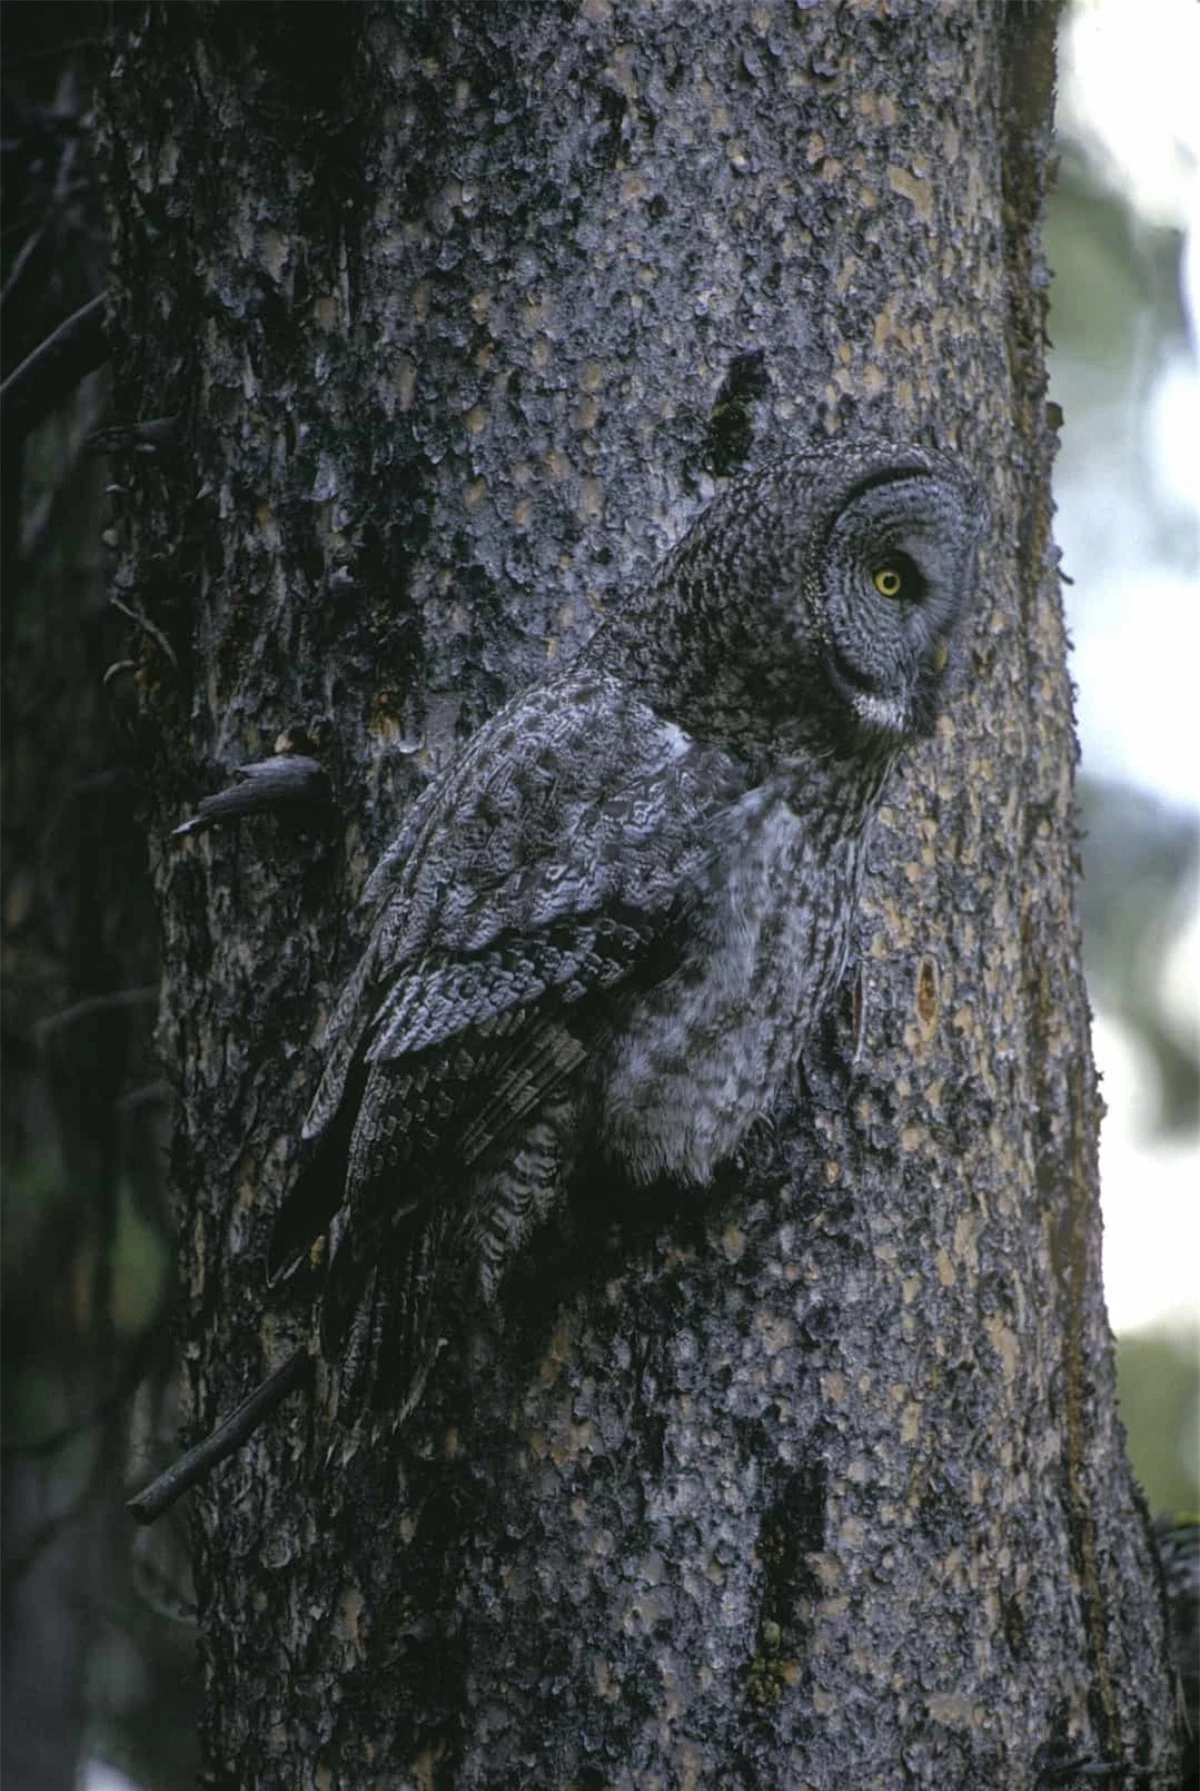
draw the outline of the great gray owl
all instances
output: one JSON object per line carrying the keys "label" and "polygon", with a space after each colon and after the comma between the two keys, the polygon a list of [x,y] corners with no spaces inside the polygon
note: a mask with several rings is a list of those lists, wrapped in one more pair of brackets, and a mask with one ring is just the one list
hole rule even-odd
{"label": "great gray owl", "polygon": [[942,454],[878,441],[790,456],[730,484],[642,588],[612,611],[573,666],[507,704],[424,793],[367,886],[376,911],[369,942],[327,1028],[325,1068],[302,1133],[307,1160],[273,1228],[270,1274],[286,1274],[330,1228],[322,1307],[322,1353],[342,1364],[342,1398],[349,1409],[383,1364],[400,1415],[416,1403],[438,1348],[446,1293],[468,1277],[490,1299],[514,1254],[562,1195],[580,1155],[609,1160],[632,1183],[704,1184],[773,1101],[845,970],[869,824],[898,753],[932,726],[971,596],[979,511],[964,476]]}

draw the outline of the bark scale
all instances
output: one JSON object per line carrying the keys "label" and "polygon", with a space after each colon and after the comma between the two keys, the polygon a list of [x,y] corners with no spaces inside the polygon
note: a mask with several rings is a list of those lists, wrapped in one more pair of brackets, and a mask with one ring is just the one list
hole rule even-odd
{"label": "bark scale", "polygon": [[[179,414],[181,447],[142,465],[120,525],[116,586],[170,646],[141,631],[142,719],[166,966],[160,1040],[177,1088],[184,1380],[192,1425],[204,1429],[305,1334],[309,1314],[264,1293],[262,1256],[316,1068],[315,1037],[362,935],[353,896],[419,785],[509,693],[577,646],[732,469],[862,423],[958,448],[988,488],[992,513],[967,684],[897,789],[876,842],[856,983],[812,1050],[794,1100],[706,1200],[646,1214],[594,1187],[533,1253],[498,1313],[446,1354],[411,1425],[345,1453],[316,1403],[295,1402],[192,1500],[208,1691],[205,1752],[217,1783],[323,1786],[1051,1786],[1086,1759],[1140,1766],[1165,1788],[1173,1760],[1163,1624],[1142,1509],[1123,1454],[1099,1272],[1095,1090],[1074,908],[1073,726],[1050,518],[1039,234],[1052,86],[1053,13],[994,5],[704,6],[585,0],[581,6],[150,7],[119,42],[107,99],[120,383],[129,420]],[[169,830],[289,725],[317,742],[343,818],[334,828],[255,819],[176,842]]]}

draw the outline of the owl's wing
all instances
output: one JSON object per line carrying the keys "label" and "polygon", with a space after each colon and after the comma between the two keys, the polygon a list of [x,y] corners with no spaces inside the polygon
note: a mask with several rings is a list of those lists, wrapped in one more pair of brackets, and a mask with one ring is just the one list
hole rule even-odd
{"label": "owl's wing", "polygon": [[692,743],[602,675],[591,674],[541,687],[508,707],[475,737],[449,774],[430,788],[368,886],[377,906],[372,937],[329,1025],[324,1073],[304,1128],[308,1159],[276,1222],[268,1260],[273,1278],[295,1265],[341,1205],[347,1209],[337,1254],[371,1248],[382,1216],[392,1230],[431,1196],[431,1184],[504,1140],[582,1066],[607,992],[634,975],[652,982],[668,972],[706,845],[704,816],[736,793],[737,768]]}
{"label": "owl's wing", "polygon": [[[661,974],[677,954],[670,918],[664,914],[632,923],[601,915],[582,925],[588,943],[566,951],[556,939],[506,938],[471,964],[425,962],[406,979],[406,999],[394,1001],[364,1055],[365,1080],[350,1134],[339,1210],[332,1225],[332,1256],[322,1295],[322,1342],[328,1355],[338,1351],[350,1335],[378,1265],[386,1263],[391,1338],[377,1349],[405,1401],[431,1358],[430,1324],[445,1322],[437,1313],[440,1269],[466,1251],[481,1282],[492,1286],[558,1187],[558,1141],[544,1117],[559,1097],[567,1098],[608,1027],[605,994],[632,978]],[[482,1211],[478,1197],[479,1173],[502,1166]],[[412,1007],[414,1050],[398,1032],[399,1015]]]}

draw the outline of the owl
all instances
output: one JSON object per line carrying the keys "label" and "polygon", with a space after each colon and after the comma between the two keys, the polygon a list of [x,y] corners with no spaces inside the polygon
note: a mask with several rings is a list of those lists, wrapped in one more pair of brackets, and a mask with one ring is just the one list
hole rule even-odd
{"label": "owl", "polygon": [[339,1412],[352,1413],[383,1386],[400,1418],[418,1402],[458,1293],[494,1300],[509,1265],[566,1194],[580,1162],[606,1162],[635,1189],[666,1179],[683,1190],[704,1186],[776,1099],[846,968],[870,825],[898,756],[932,728],[957,659],[972,595],[981,510],[962,471],[944,454],[878,440],[789,455],[731,482],[654,573],[604,620],[576,663],[499,710],[421,796],[369,881],[370,938],[327,1027],[323,1072],[303,1128],[301,1171],[272,1228],[269,1275],[286,1276],[324,1235],[321,1352],[340,1367]]}

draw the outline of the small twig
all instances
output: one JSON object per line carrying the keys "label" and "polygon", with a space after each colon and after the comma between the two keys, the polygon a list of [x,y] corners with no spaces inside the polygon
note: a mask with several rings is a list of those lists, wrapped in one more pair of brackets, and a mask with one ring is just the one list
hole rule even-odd
{"label": "small twig", "polygon": [[210,1473],[245,1441],[273,1409],[310,1377],[312,1360],[307,1348],[299,1348],[270,1374],[239,1406],[208,1435],[181,1456],[141,1492],[128,1502],[127,1508],[138,1523],[152,1524],[187,1490]]}
{"label": "small twig", "polygon": [[145,631],[160,647],[169,661],[174,671],[178,673],[178,660],[173,648],[163,631],[145,615],[115,596],[110,596],[109,604]]}
{"label": "small twig", "polygon": [[305,754],[285,751],[263,760],[239,767],[234,774],[235,781],[224,790],[201,799],[196,814],[172,831],[172,837],[179,838],[201,832],[221,822],[256,813],[299,806],[324,807],[330,802],[329,780],[320,762]]}
{"label": "small twig", "polygon": [[13,261],[9,275],[0,291],[0,309],[8,303],[30,260],[44,238],[46,233],[46,225],[36,228],[27,239]]}
{"label": "small twig", "polygon": [[146,1106],[168,1105],[173,1100],[173,1091],[170,1083],[163,1078],[137,1086],[129,1090],[118,1098],[115,1104],[118,1112],[124,1114],[131,1114]]}
{"label": "small twig", "polygon": [[38,1021],[35,1027],[35,1035],[40,1043],[53,1034],[86,1019],[117,1009],[152,1004],[159,998],[159,984],[137,986],[83,999]]}
{"label": "small twig", "polygon": [[96,369],[108,358],[109,349],[105,334],[105,293],[101,293],[66,319],[16,367],[0,387],[0,403],[5,431],[22,437],[70,393],[88,373]]}
{"label": "small twig", "polygon": [[144,453],[156,453],[176,445],[179,439],[179,417],[175,414],[126,425],[111,425],[96,429],[88,436],[85,450],[92,455],[128,450]]}

